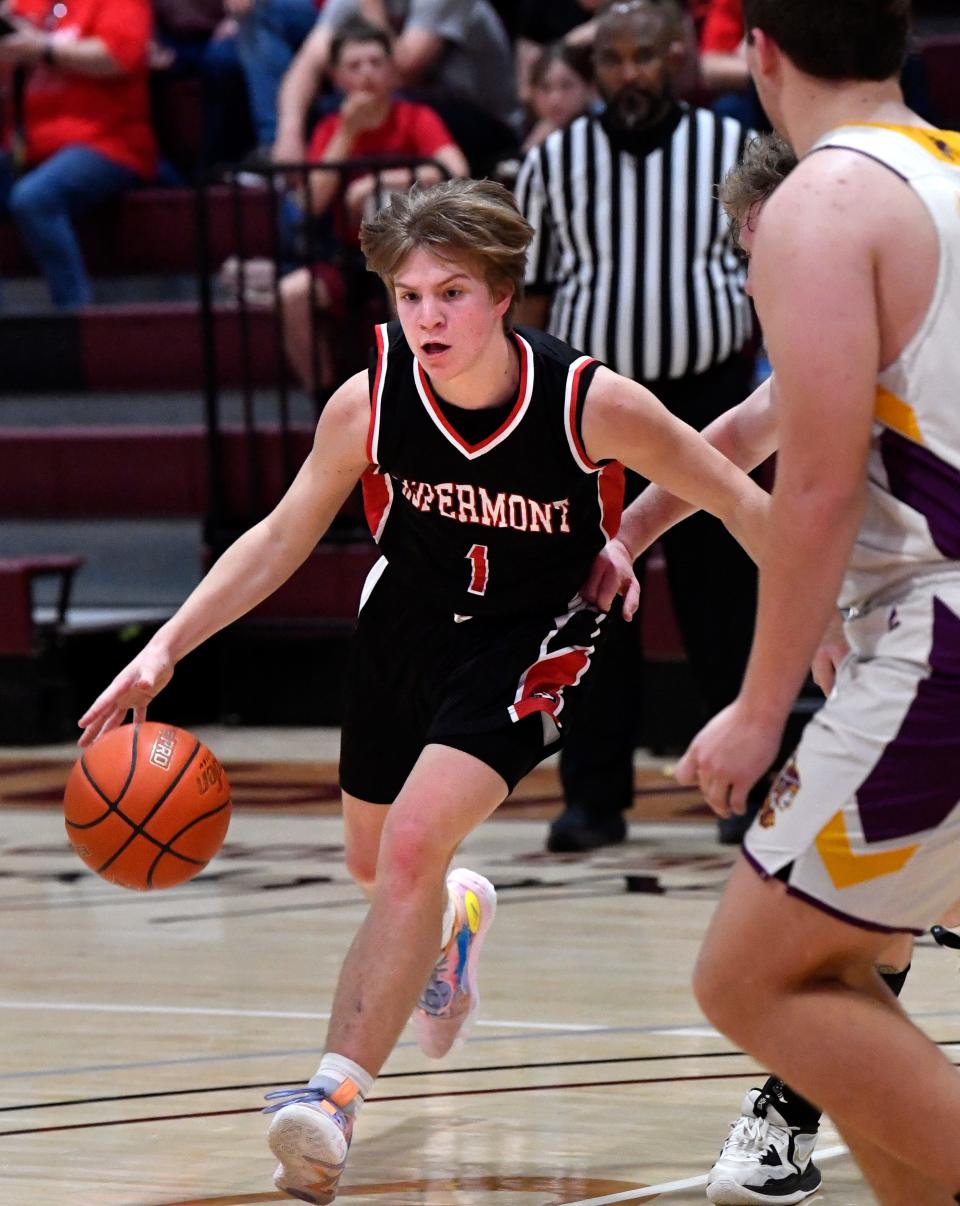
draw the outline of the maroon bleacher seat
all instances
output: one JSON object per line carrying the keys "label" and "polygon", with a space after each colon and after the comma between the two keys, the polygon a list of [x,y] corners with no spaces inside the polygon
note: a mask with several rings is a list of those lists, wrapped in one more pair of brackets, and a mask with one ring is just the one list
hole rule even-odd
{"label": "maroon bleacher seat", "polygon": [[52,576],[58,578],[60,586],[57,612],[58,622],[62,623],[65,617],[73,575],[85,560],[79,555],[33,555],[17,558],[0,558],[0,657],[29,657],[37,650],[38,630],[33,618],[33,584],[39,578]]}
{"label": "maroon bleacher seat", "polygon": [[[209,509],[209,452],[206,429],[195,424],[176,427],[127,426],[0,428],[0,458],[5,468],[0,477],[0,518],[37,519],[149,518],[203,518]],[[313,428],[293,427],[283,436],[277,427],[261,427],[252,436],[233,426],[220,431],[223,495],[220,507],[226,516],[246,517],[264,513],[275,505],[312,446]],[[344,522],[353,527],[363,526],[359,489],[352,494],[340,513]]]}
{"label": "maroon bleacher seat", "polygon": [[[143,188],[133,189],[78,220],[78,227],[88,269],[92,273],[114,275],[161,273],[191,274],[197,270],[197,199],[193,188]],[[237,248],[237,229],[242,230],[242,245],[247,256],[270,255],[273,247],[273,200],[267,188],[241,188],[235,191],[225,186],[215,186],[205,191],[210,239],[208,263],[213,269]],[[37,269],[22,243],[14,225],[7,219],[0,221],[0,263],[6,276],[34,275]]]}

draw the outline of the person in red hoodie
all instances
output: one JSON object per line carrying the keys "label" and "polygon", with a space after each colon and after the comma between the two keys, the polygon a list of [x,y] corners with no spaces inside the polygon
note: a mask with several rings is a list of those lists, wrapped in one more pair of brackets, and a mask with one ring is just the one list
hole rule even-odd
{"label": "person in red hoodie", "polygon": [[15,87],[14,126],[11,149],[0,154],[0,212],[8,211],[47,281],[53,303],[60,308],[78,308],[90,302],[91,291],[74,225],[76,215],[142,180],[152,179],[156,169],[156,150],[149,119],[147,54],[151,31],[150,0],[15,0],[5,13],[11,31],[0,37],[0,67],[14,68]]}

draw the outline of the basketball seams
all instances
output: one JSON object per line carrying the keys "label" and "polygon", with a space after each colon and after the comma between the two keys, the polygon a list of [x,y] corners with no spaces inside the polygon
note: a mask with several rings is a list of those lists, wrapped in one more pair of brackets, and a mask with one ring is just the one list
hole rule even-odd
{"label": "basketball seams", "polygon": [[[132,732],[114,731],[103,744],[80,754],[65,790],[64,817],[69,838],[83,861],[98,875],[121,886],[146,890],[171,887],[190,879],[203,869],[221,846],[230,822],[232,803],[229,780],[205,744],[189,731],[154,722],[130,726]],[[172,855],[174,863],[163,864],[164,854]],[[153,765],[171,774],[157,775]],[[99,806],[101,813],[90,819]]]}
{"label": "basketball seams", "polygon": [[128,823],[133,824],[120,810],[118,806],[127,792],[135,775],[139,744],[139,725],[134,725],[131,746],[131,757],[130,766],[127,777],[116,799],[111,801],[91,775],[86,762],[86,753],[81,758],[81,768],[87,781],[97,794],[107,806],[107,811],[98,818],[90,822],[83,824],[67,821],[68,825],[78,829],[86,829],[98,824],[112,813]]}
{"label": "basketball seams", "polygon": [[179,783],[203,744],[195,738],[195,746],[174,778],[148,813],[137,824],[114,806],[113,810],[117,816],[131,826],[131,832],[125,840],[102,866],[96,869],[98,874],[103,874],[122,853],[126,851],[138,835],[142,835],[157,846],[164,847],[163,843],[145,831],[145,827],[157,812],[171,793]]}
{"label": "basketball seams", "polygon": [[218,814],[232,805],[232,798],[228,797],[226,801],[205,813],[192,819],[171,837],[157,853],[155,858],[149,869],[146,879],[148,888],[152,887],[154,874],[164,854],[168,854],[183,861],[202,868],[208,860],[198,860],[171,848],[173,844],[192,828],[196,825]]}

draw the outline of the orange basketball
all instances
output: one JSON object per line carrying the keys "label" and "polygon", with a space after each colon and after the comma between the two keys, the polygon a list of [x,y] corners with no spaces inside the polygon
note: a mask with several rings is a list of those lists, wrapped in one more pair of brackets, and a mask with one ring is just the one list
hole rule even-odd
{"label": "orange basketball", "polygon": [[65,790],[65,821],[68,837],[83,862],[100,876],[123,887],[138,890],[165,888],[182,883],[198,874],[223,845],[231,814],[230,788],[226,774],[214,755],[191,732],[163,723],[149,722],[115,728],[94,743],[72,768]]}

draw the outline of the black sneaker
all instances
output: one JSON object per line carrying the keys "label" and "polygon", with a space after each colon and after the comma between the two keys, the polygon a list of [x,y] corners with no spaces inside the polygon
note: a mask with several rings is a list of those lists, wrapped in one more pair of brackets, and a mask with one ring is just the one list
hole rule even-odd
{"label": "black sneaker", "polygon": [[626,840],[627,826],[622,812],[603,815],[597,815],[580,806],[568,806],[550,825],[545,848],[552,853],[582,852],[609,845],[621,844]]}

